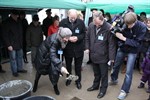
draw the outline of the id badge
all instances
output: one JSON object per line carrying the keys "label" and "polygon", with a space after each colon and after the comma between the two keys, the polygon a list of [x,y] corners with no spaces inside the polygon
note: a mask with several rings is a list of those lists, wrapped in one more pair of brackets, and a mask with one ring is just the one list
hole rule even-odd
{"label": "id badge", "polygon": [[77,30],[76,28],[75,33],[79,33],[80,32],[78,28]]}
{"label": "id badge", "polygon": [[58,54],[61,54],[59,55],[63,54],[63,51],[62,50],[58,50]]}
{"label": "id badge", "polygon": [[104,38],[101,34],[99,37],[98,35],[98,40],[103,40]]}

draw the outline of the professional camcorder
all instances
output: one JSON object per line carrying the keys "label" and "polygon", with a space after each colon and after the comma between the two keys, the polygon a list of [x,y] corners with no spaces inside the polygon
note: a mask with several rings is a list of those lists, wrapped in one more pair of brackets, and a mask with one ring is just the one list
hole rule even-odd
{"label": "professional camcorder", "polygon": [[126,13],[127,14],[129,12],[134,12],[134,7],[131,5],[129,5],[126,11],[125,11],[121,14],[117,15],[116,14],[112,20],[111,32],[115,35],[116,32],[121,32],[125,29],[126,25],[125,25],[123,20]]}

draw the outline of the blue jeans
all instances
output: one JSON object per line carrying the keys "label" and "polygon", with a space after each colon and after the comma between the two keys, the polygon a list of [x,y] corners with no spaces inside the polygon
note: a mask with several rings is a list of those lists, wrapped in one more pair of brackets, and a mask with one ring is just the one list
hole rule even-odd
{"label": "blue jeans", "polygon": [[123,52],[119,49],[118,49],[116,57],[115,62],[112,73],[111,72],[111,77],[112,81],[114,81],[118,79],[119,70],[123,62],[125,57],[127,56],[127,59],[126,72],[123,85],[122,86],[121,90],[123,90],[127,93],[128,93],[132,82],[132,76],[135,62],[137,54],[129,53],[125,53]]}
{"label": "blue jeans", "polygon": [[17,50],[9,51],[10,62],[11,68],[12,73],[18,73],[16,72],[23,69],[23,53],[22,49]]}

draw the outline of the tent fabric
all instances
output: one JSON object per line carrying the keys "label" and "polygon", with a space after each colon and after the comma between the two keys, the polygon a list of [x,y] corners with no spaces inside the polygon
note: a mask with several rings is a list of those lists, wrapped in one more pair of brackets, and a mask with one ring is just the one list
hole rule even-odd
{"label": "tent fabric", "polygon": [[108,1],[104,0],[95,0],[95,1],[87,3],[86,7],[91,9],[94,8],[100,9],[104,9],[105,12],[110,12],[108,13],[115,14],[120,13],[126,10],[128,6],[129,5],[133,5],[136,13],[138,14],[144,11],[145,12],[148,14],[150,14],[150,0],[106,0]]}
{"label": "tent fabric", "polygon": [[37,9],[47,8],[64,9],[73,9],[84,10],[87,8],[85,7],[92,9],[90,8],[104,9],[105,12],[110,12],[111,14],[115,14],[120,13],[127,9],[128,5],[133,5],[135,8],[135,12],[139,14],[139,13],[143,11],[149,14],[150,14],[150,0],[93,0],[93,2],[90,2],[86,4],[82,2],[79,0],[0,0],[0,7],[5,7],[22,8],[39,8]]}
{"label": "tent fabric", "polygon": [[47,8],[62,9],[73,9],[84,10],[86,6],[86,4],[78,0],[0,0],[0,7],[7,7],[22,8],[36,8],[40,9],[41,8]]}

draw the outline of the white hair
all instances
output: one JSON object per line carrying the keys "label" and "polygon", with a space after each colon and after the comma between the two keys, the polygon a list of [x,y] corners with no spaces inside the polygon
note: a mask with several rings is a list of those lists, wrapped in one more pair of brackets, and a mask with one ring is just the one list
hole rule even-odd
{"label": "white hair", "polygon": [[61,47],[64,48],[65,48],[68,42],[69,41],[63,41],[63,38],[68,37],[70,37],[72,34],[71,30],[68,28],[66,28],[60,27],[58,31],[57,37],[61,44]]}
{"label": "white hair", "polygon": [[71,9],[68,11],[68,15],[70,15],[70,13],[76,13],[77,16],[78,14],[78,13],[76,9]]}

